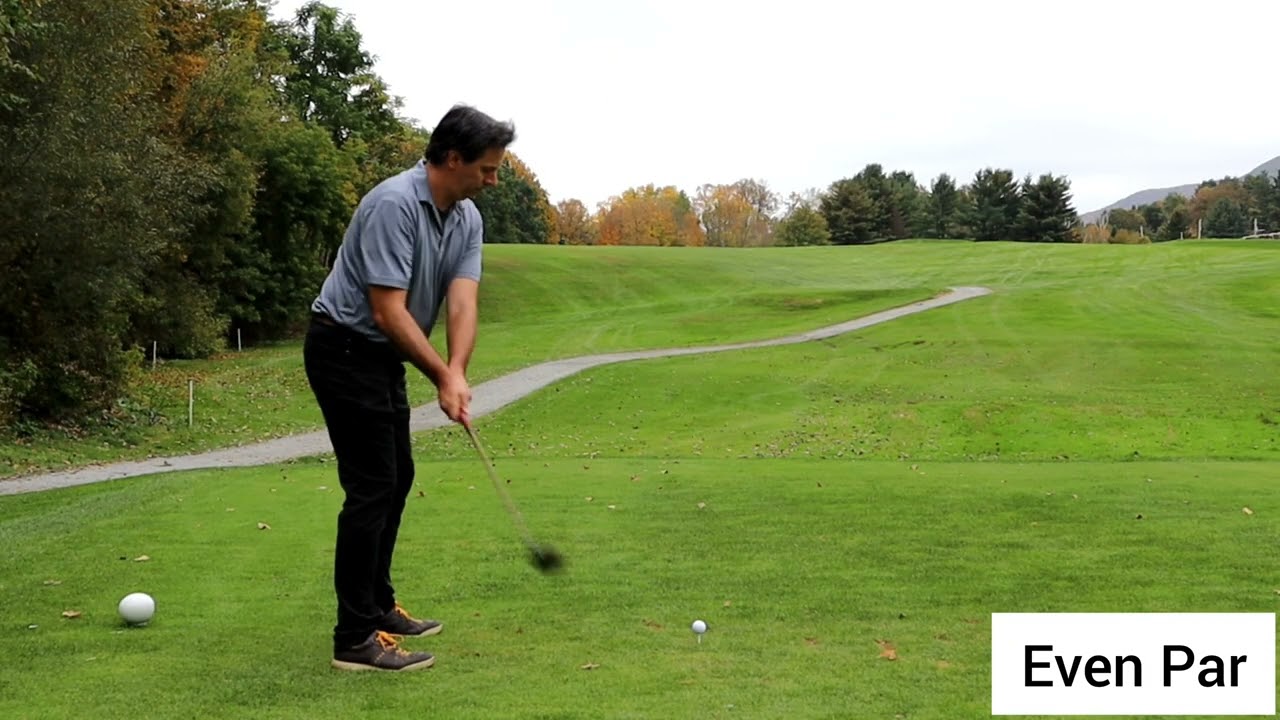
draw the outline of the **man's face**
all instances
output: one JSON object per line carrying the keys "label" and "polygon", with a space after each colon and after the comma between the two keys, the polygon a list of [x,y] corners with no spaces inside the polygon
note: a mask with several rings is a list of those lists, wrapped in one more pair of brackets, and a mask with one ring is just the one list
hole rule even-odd
{"label": "man's face", "polygon": [[452,159],[458,189],[461,197],[472,198],[485,188],[497,185],[498,181],[498,171],[505,155],[505,148],[491,148],[472,163],[462,162],[461,158],[455,154]]}

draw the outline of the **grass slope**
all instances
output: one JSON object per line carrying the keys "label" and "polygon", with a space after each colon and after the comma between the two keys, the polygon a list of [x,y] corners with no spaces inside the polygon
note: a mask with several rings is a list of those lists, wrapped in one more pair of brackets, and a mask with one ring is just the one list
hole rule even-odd
{"label": "grass slope", "polygon": [[[614,350],[697,345],[771,337],[830,324],[928,296],[948,286],[978,284],[994,287],[998,296],[983,300],[996,342],[1016,349],[1026,331],[1057,336],[1058,349],[1042,362],[1051,373],[1064,364],[1080,372],[1082,363],[1061,362],[1061,347],[1114,358],[1123,365],[1100,370],[1124,387],[1161,380],[1160,363],[1176,360],[1207,376],[1235,377],[1235,373],[1214,373],[1214,363],[1193,353],[1235,357],[1238,344],[1251,348],[1235,364],[1265,355],[1268,336],[1257,331],[1274,327],[1280,293],[1276,244],[1263,242],[1194,242],[1139,246],[1048,246],[1013,243],[918,242],[876,246],[755,250],[493,246],[488,249],[480,339],[472,370],[473,383],[547,359]],[[322,427],[301,370],[300,345],[292,343],[204,361],[165,363],[141,378],[122,423],[77,434],[45,433],[0,443],[0,476],[114,460],[173,454],[229,446]],[[429,383],[415,376],[410,391],[415,403],[434,402]],[[196,427],[186,427],[187,382],[196,380]],[[1029,348],[1018,372],[1038,384],[1044,381]],[[1259,411],[1258,422],[1280,422],[1275,408]],[[945,325],[935,342],[963,342]]]}
{"label": "grass slope", "polygon": [[[830,258],[787,256],[771,250],[760,254],[692,249],[493,246],[487,250],[480,336],[470,375],[473,384],[541,361],[607,351],[689,346],[769,338],[831,324],[928,297],[941,288],[920,285],[888,286],[853,277],[851,267],[832,267]],[[142,374],[118,421],[103,427],[9,438],[0,445],[0,477],[98,462],[168,455],[237,445],[323,427],[302,370],[300,341],[222,355],[210,361],[168,361]],[[435,402],[433,387],[417,373],[410,373],[410,399],[418,404]],[[195,424],[187,427],[188,382],[195,380]]]}

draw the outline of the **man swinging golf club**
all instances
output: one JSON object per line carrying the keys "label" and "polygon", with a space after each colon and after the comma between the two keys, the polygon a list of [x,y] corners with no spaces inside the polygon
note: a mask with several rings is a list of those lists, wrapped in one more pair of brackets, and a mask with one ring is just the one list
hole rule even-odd
{"label": "man swinging golf club", "polygon": [[[337,609],[332,666],[342,669],[403,671],[430,667],[435,661],[430,653],[404,651],[396,636],[433,636],[443,628],[438,621],[415,619],[397,602],[390,572],[400,521],[414,477],[404,363],[409,362],[430,379],[438,391],[438,404],[449,419],[470,428],[470,389],[465,373],[476,339],[478,285],[482,272],[483,221],[471,197],[494,184],[507,147],[515,138],[514,127],[462,104],[447,111],[432,133],[422,160],[411,168],[382,182],[362,198],[353,216],[333,266],[311,308],[312,318],[304,344],[305,373],[326,423],[345,500],[338,517],[334,570]],[[441,304],[446,304],[447,361],[429,339]]]}

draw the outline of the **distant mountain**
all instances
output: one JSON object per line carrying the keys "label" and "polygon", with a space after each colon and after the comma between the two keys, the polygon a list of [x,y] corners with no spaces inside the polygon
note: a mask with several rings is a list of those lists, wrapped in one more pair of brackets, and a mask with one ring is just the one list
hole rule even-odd
{"label": "distant mountain", "polygon": [[1280,156],[1272,159],[1256,168],[1247,175],[1263,174],[1274,175],[1280,171]]}
{"label": "distant mountain", "polygon": [[[1162,201],[1170,194],[1179,194],[1189,198],[1193,195],[1203,180],[1195,183],[1166,188],[1144,190],[1126,197],[1105,207],[1081,215],[1081,222],[1085,224],[1096,222],[1104,212],[1118,208],[1129,208]],[[1265,173],[1269,175],[1274,175],[1280,172],[1280,156],[1277,156],[1250,171],[1241,177]]]}

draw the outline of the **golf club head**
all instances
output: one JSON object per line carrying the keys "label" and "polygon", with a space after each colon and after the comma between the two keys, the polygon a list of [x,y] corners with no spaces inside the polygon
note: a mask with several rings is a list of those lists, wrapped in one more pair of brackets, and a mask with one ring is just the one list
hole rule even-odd
{"label": "golf club head", "polygon": [[564,569],[564,558],[560,553],[550,546],[535,546],[530,546],[530,561],[532,565],[544,574],[549,574],[558,572]]}

